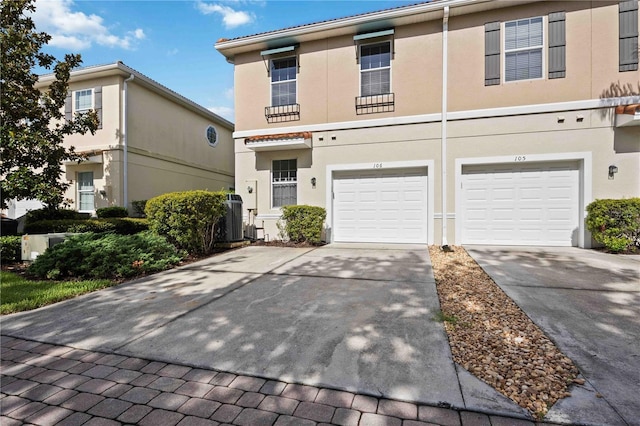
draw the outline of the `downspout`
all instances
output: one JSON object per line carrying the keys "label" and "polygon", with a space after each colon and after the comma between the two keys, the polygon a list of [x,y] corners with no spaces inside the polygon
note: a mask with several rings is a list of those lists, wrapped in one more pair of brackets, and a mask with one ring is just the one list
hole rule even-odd
{"label": "downspout", "polygon": [[127,112],[128,102],[128,83],[134,79],[134,75],[132,74],[128,78],[124,80],[124,88],[123,111],[123,125],[122,123],[123,135],[123,207],[128,208],[128,135],[128,116]]}
{"label": "downspout", "polygon": [[445,6],[443,12],[443,27],[442,66],[442,98],[441,141],[441,170],[442,196],[442,250],[449,250],[447,239],[447,107],[448,64],[448,30],[449,6]]}

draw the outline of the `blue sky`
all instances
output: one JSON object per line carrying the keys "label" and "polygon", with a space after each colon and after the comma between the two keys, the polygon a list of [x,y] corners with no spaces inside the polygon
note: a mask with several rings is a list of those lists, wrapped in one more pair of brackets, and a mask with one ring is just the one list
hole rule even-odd
{"label": "blue sky", "polygon": [[416,3],[421,0],[335,1],[303,0],[243,0],[221,1],[193,0],[36,0],[36,11],[33,17],[38,31],[46,31],[53,38],[45,50],[61,60],[65,53],[81,53],[84,66],[110,63],[120,60],[131,67],[201,105],[234,122],[233,85],[233,68],[213,47],[218,39],[236,37]]}

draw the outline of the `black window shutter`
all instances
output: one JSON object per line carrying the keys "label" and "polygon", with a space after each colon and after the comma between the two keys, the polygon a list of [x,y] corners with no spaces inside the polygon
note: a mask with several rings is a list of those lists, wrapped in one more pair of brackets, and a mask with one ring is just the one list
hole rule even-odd
{"label": "black window shutter", "polygon": [[485,86],[500,84],[500,22],[485,23]]}
{"label": "black window shutter", "polygon": [[566,77],[566,45],[565,12],[556,12],[549,14],[549,21],[548,30],[549,34],[548,38],[549,42],[548,50],[549,60],[549,66],[548,73],[549,79],[562,78]]}
{"label": "black window shutter", "polygon": [[97,113],[98,117],[98,129],[102,129],[102,88],[103,87],[99,86],[94,88],[94,108]]}
{"label": "black window shutter", "polygon": [[628,0],[619,2],[619,71],[633,71],[638,70],[638,4],[637,0]]}

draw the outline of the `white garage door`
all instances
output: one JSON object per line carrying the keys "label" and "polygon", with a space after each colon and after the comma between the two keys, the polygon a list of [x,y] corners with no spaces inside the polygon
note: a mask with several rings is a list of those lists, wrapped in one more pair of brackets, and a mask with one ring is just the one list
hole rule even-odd
{"label": "white garage door", "polygon": [[464,166],[462,172],[462,198],[460,223],[462,230],[461,240],[463,244],[534,245],[559,246],[577,246],[579,219],[579,173],[578,164],[574,162],[543,163],[498,165],[482,165]]}
{"label": "white garage door", "polygon": [[333,190],[334,194],[333,207],[334,216],[333,223],[333,240],[337,242],[377,242],[400,243],[427,243],[427,172],[426,168],[338,172],[334,174]]}

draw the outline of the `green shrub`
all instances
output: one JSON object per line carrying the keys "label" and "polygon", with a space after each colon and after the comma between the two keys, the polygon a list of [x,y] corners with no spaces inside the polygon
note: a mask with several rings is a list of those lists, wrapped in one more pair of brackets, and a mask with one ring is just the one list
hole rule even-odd
{"label": "green shrub", "polygon": [[324,221],[326,217],[326,210],[322,207],[303,205],[282,206],[282,218],[278,225],[281,235],[293,242],[299,243],[304,242],[314,244],[320,243]]}
{"label": "green shrub", "polygon": [[196,190],[190,191],[169,193],[158,196],[147,201],[145,211],[151,230],[165,237],[178,248],[184,249],[193,254],[205,254],[212,251],[215,240],[215,232],[218,221],[226,212],[226,193]]}
{"label": "green shrub", "polygon": [[39,278],[56,279],[76,278],[89,279],[95,278],[106,279],[125,278],[163,270],[178,263],[184,256],[162,237],[148,231],[132,235],[126,235],[87,233],[71,236],[61,243],[47,250],[37,258],[28,268],[29,273]]}
{"label": "green shrub", "polygon": [[0,258],[3,264],[15,263],[21,261],[21,244],[22,236],[0,236]]}
{"label": "green shrub", "polygon": [[148,200],[137,200],[131,202],[133,210],[134,213],[136,217],[145,217],[145,208],[147,201]]}
{"label": "green shrub", "polygon": [[81,220],[90,218],[90,214],[86,213],[82,213],[69,209],[49,208],[45,208],[28,211],[26,214],[26,224],[46,220]]}
{"label": "green shrub", "polygon": [[123,218],[128,216],[128,212],[126,208],[117,206],[110,207],[100,208],[96,210],[96,214],[98,218]]}
{"label": "green shrub", "polygon": [[633,198],[619,200],[609,199],[597,200],[591,203],[587,207],[588,214],[586,221],[588,230],[592,233],[594,240],[602,244],[609,250],[617,252],[635,248],[640,248],[640,198]]}
{"label": "green shrub", "polygon": [[132,218],[108,218],[106,219],[72,220],[48,220],[31,223],[25,225],[24,233],[33,234],[60,233],[61,232],[94,232],[98,233],[103,232],[111,232],[123,235],[129,235],[144,231],[149,229],[146,219]]}

